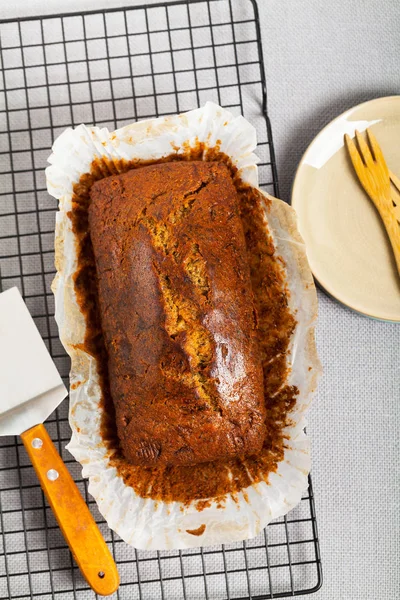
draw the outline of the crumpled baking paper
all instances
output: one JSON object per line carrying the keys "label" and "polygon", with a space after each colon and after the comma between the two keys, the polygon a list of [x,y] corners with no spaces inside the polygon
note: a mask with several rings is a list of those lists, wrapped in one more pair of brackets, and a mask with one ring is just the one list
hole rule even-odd
{"label": "crumpled baking paper", "polygon": [[[75,241],[68,213],[72,207],[73,186],[83,174],[89,172],[93,159],[105,157],[111,161],[139,159],[148,160],[161,158],[174,152],[183,153],[203,141],[205,154],[216,146],[231,159],[243,181],[257,187],[256,130],[242,117],[233,117],[230,112],[209,101],[204,107],[179,115],[138,122],[111,133],[107,129],[82,125],[74,129],[68,129],[55,141],[46,172],[48,192],[59,200],[55,239],[57,274],[52,287],[55,296],[56,318],[62,343],[71,358],[70,421],[72,436],[67,448],[81,464],[83,476],[89,478],[89,490],[110,527],[129,544],[141,549],[154,550],[174,549],[234,542],[256,536],[272,519],[284,515],[298,503],[307,485],[307,478],[310,468],[310,444],[304,430],[306,424],[304,413],[309,404],[320,369],[314,342],[314,330],[317,308],[316,293],[306,257],[304,244],[297,230],[294,211],[286,204],[265,194],[270,201],[264,205],[265,219],[279,254],[285,261],[291,308],[298,322],[292,339],[289,358],[291,369],[288,383],[299,387],[300,393],[285,433],[288,437],[284,458],[279,464],[276,472],[269,475],[268,482],[256,483],[242,491],[234,501],[229,495],[223,508],[218,508],[216,501],[199,513],[194,504],[184,506],[178,502],[167,503],[139,497],[123,480],[109,463],[109,453],[100,435],[101,415],[101,393],[94,358],[76,346],[84,341],[86,324],[75,297],[73,278],[77,265]],[[199,529],[203,524],[205,528],[201,535],[192,535],[187,531]]]}

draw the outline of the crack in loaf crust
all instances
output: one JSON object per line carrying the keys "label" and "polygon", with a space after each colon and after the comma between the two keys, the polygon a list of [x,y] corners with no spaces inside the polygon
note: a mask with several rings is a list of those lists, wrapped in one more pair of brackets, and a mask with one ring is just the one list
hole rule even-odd
{"label": "crack in loaf crust", "polygon": [[96,265],[99,304],[103,336],[107,353],[110,390],[115,409],[118,435],[123,455],[133,465],[155,466],[188,465],[260,452],[266,435],[263,373],[256,331],[249,263],[246,252],[246,243],[239,211],[239,199],[228,168],[221,162],[173,162],[149,166],[100,180],[90,190],[89,227]]}

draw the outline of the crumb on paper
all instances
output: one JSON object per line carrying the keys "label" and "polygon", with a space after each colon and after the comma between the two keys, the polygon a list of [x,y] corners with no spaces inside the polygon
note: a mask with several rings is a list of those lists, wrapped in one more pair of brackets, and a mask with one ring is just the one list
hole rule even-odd
{"label": "crumb on paper", "polygon": [[206,525],[204,524],[203,524],[196,529],[192,530],[186,530],[186,532],[192,535],[199,536],[203,534],[206,528]]}

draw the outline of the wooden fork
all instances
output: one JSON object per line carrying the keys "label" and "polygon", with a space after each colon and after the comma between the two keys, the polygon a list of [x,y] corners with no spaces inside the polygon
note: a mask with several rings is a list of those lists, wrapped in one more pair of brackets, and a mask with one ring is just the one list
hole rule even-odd
{"label": "wooden fork", "polygon": [[348,134],[345,134],[345,142],[355,171],[362,186],[374,204],[377,209],[386,229],[393,251],[399,275],[400,275],[400,226],[395,213],[392,200],[390,178],[389,171],[381,149],[375,137],[371,131],[367,128],[367,134],[370,147],[358,131],[355,132],[358,148]]}

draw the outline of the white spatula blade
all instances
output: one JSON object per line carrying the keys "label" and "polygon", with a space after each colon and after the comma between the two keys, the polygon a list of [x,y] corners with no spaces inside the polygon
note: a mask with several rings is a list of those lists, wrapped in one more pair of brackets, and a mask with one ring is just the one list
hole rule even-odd
{"label": "white spatula blade", "polygon": [[16,286],[0,294],[0,435],[18,435],[27,429],[44,421],[66,396],[67,391],[30,314]]}

